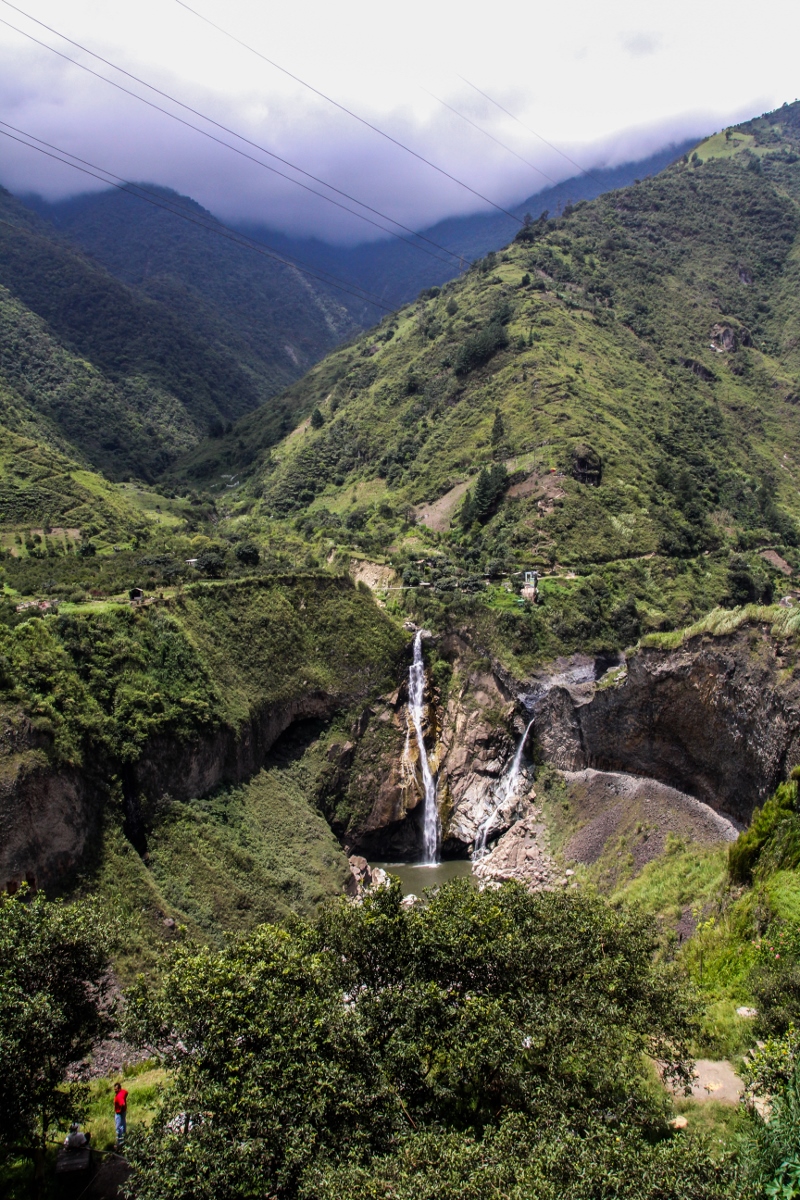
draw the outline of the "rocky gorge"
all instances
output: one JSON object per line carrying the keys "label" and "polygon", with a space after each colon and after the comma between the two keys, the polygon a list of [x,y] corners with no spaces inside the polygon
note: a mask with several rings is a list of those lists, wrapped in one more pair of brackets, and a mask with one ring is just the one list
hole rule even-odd
{"label": "rocky gorge", "polygon": [[[705,844],[731,840],[800,756],[800,688],[794,643],[757,614],[743,615],[734,629],[691,631],[671,644],[647,641],[629,655],[573,656],[544,666],[521,680],[479,651],[466,628],[422,641],[439,666],[426,671],[422,727],[427,760],[436,785],[443,858],[473,858],[476,875],[483,880],[515,878],[537,887],[567,884],[576,865],[596,863],[612,841],[623,839],[637,869],[662,851],[670,835]],[[398,661],[396,690],[353,710],[353,694],[300,689],[283,704],[262,704],[236,727],[222,725],[191,741],[152,737],[138,762],[120,771],[116,786],[129,842],[142,854],[146,843],[145,819],[157,815],[160,796],[186,801],[251,777],[269,761],[270,749],[285,731],[312,717],[325,724],[339,711],[356,711],[347,739],[327,736],[323,765],[312,798],[348,854],[386,862],[421,858],[424,788],[419,747],[409,714],[407,666]],[[54,768],[47,762],[47,738],[30,723],[6,720],[2,732],[3,776],[0,792],[0,875],[5,881],[56,884],[81,864],[110,801],[108,781],[99,780],[95,764]],[[571,809],[570,834],[554,849],[539,773]],[[507,780],[516,755],[518,773],[510,789]]]}
{"label": "rocky gorge", "polygon": [[[437,780],[443,857],[474,856],[479,832],[488,823],[488,855],[477,860],[474,871],[482,879],[519,878],[539,887],[566,881],[565,864],[595,863],[609,840],[631,834],[637,870],[663,850],[669,835],[705,845],[732,840],[800,756],[800,685],[792,639],[778,636],[768,620],[746,619],[728,633],[710,629],[688,636],[676,645],[644,644],[627,656],[563,658],[521,681],[477,655],[465,631],[438,640],[436,653],[452,663],[452,677],[446,694],[428,686],[425,741]],[[333,747],[339,794],[350,798],[351,824],[341,833],[348,850],[377,859],[414,858],[417,854],[421,781],[414,747],[409,751],[403,687],[363,717],[346,747]],[[540,767],[554,772],[573,809],[576,831],[560,849],[558,866],[550,854],[547,825],[532,777]],[[503,784],[520,740],[526,734],[523,772],[512,795],[505,794]]]}

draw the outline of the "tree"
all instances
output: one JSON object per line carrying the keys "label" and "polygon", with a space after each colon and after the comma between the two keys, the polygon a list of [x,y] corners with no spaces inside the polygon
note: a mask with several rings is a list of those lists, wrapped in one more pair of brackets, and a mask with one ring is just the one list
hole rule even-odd
{"label": "tree", "polygon": [[211,578],[218,578],[225,574],[225,559],[223,553],[218,549],[211,548],[198,555],[197,562],[197,570]]}
{"label": "tree", "polygon": [[324,423],[324,418],[322,413],[318,407],[315,407],[311,415],[310,421],[311,427],[315,430],[321,429]]}
{"label": "tree", "polygon": [[496,407],[493,425],[491,433],[491,439],[492,445],[496,448],[503,444],[506,434],[505,427],[500,409]]}
{"label": "tree", "polygon": [[81,1105],[82,1085],[63,1083],[68,1065],[84,1057],[94,1042],[107,1030],[111,1010],[108,968],[113,926],[91,902],[48,902],[41,891],[31,899],[25,888],[15,896],[0,895],[0,1152],[6,1156],[28,1154],[35,1160],[37,1181],[41,1187],[47,1136],[73,1118]]}
{"label": "tree", "polygon": [[463,527],[468,528],[476,521],[483,524],[496,509],[507,485],[508,475],[505,465],[501,463],[494,465],[488,470],[484,467],[481,471],[472,490],[466,493],[460,515],[460,520]]}
{"label": "tree", "polygon": [[260,553],[258,547],[254,542],[249,541],[245,541],[237,544],[234,549],[235,556],[239,562],[246,566],[257,566],[260,560]]}
{"label": "tree", "polygon": [[408,909],[396,882],[359,903],[336,902],[314,924],[296,924],[290,932],[266,926],[222,952],[181,950],[163,982],[150,989],[142,982],[129,996],[130,1032],[163,1050],[174,1078],[153,1128],[130,1143],[138,1200],[315,1196],[315,1174],[329,1166],[368,1170],[380,1157],[402,1155],[408,1138],[423,1135],[491,1140],[507,1119],[550,1135],[565,1113],[574,1139],[599,1126],[606,1131],[665,1132],[666,1104],[655,1095],[643,1064],[644,1053],[659,1059],[678,1080],[688,1078],[687,1038],[692,1030],[692,1007],[673,968],[654,960],[656,933],[649,921],[587,896],[530,893],[516,884],[480,893],[465,881],[455,881]]}

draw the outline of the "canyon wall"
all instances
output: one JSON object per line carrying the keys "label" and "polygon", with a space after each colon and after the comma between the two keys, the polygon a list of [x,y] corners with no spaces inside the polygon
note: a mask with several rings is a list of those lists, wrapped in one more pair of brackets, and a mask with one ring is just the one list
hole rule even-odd
{"label": "canyon wall", "polygon": [[80,867],[109,810],[122,804],[125,833],[139,852],[146,850],[146,810],[166,795],[181,801],[201,796],[224,784],[235,784],[249,779],[262,767],[274,742],[296,719],[328,717],[349,699],[314,691],[282,705],[264,705],[239,728],[220,726],[204,737],[186,741],[162,737],[149,740],[136,764],[116,766],[120,787],[114,790],[115,764],[95,762],[76,767],[50,764],[48,738],[41,736],[27,720],[5,721],[0,729],[0,887],[13,889],[25,880],[47,889],[57,888],[73,870]]}
{"label": "canyon wall", "polygon": [[653,778],[688,793],[744,823],[800,758],[800,681],[791,647],[774,639],[766,630],[745,626],[729,636],[700,636],[673,650],[642,648],[622,667],[597,683],[558,683],[533,700],[538,756],[560,769],[574,771],[589,767]]}

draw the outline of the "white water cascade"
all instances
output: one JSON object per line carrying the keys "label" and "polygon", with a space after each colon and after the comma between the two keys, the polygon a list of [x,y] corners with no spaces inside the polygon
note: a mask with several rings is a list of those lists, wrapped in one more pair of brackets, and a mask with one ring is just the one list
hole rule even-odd
{"label": "white water cascade", "polygon": [[534,722],[534,717],[528,723],[521,737],[516,749],[515,754],[509,769],[501,780],[495,793],[496,803],[494,807],[479,827],[476,835],[472,857],[476,860],[484,856],[486,852],[487,839],[494,819],[498,809],[508,801],[515,798],[519,786],[523,754],[527,739]]}
{"label": "white water cascade", "polygon": [[408,709],[415,732],[424,787],[423,834],[423,846],[422,863],[432,865],[437,863],[441,831],[438,810],[436,785],[431,772],[426,751],[423,732],[425,676],[422,652],[422,630],[416,632],[413,648],[413,660],[409,670],[409,700]]}

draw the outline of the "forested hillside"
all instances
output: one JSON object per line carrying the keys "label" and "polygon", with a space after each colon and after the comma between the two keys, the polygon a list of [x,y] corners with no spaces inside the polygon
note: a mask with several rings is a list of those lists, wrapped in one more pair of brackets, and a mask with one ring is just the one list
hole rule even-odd
{"label": "forested hillside", "polygon": [[[269,449],[256,412],[215,445],[205,445],[181,464],[181,472],[210,484],[220,471],[246,471],[250,481],[237,509],[259,520],[288,518],[320,545],[344,542],[367,553],[388,552],[407,580],[454,588],[476,573],[568,566],[581,572],[596,564],[599,595],[572,597],[572,616],[561,620],[562,640],[575,645],[591,630],[601,639],[632,637],[641,628],[680,624],[726,596],[756,599],[771,593],[770,567],[759,554],[771,547],[790,563],[797,547],[800,365],[796,348],[798,235],[800,231],[800,108],[797,104],[712,138],[660,175],[525,227],[506,251],[483,258],[461,279],[420,297],[359,340],[328,357],[287,393],[293,408],[316,412],[278,448]],[[614,608],[627,595],[627,614]]]}
{"label": "forested hillside", "polygon": [[[259,340],[232,328],[231,317],[200,296],[176,296],[166,284],[154,295],[122,282],[75,249],[46,222],[5,192],[0,197],[0,369],[8,392],[45,440],[56,440],[76,456],[115,479],[130,476],[151,480],[207,433],[219,431],[245,413],[267,403],[301,368],[301,355],[277,343],[269,311],[264,319],[273,331],[268,347],[257,354],[247,345]],[[302,328],[307,314],[291,310],[292,287],[286,282],[281,295],[289,321]],[[272,437],[291,425],[291,414],[284,408],[272,410]],[[313,306],[303,282],[293,279],[294,296]],[[337,340],[323,313],[318,318],[330,346]],[[318,343],[303,353],[310,363],[324,348]],[[212,260],[217,240],[199,230],[197,235],[212,242]],[[155,251],[168,259],[163,245]]]}
{"label": "forested hillside", "polygon": [[244,366],[257,373],[272,394],[283,389],[357,327],[344,307],[349,298],[312,277],[226,233],[224,227],[206,210],[189,198],[149,184],[140,191],[133,184],[129,191],[112,190],[50,205],[39,202],[35,206],[69,239],[120,280],[139,289],[171,311],[218,350],[230,352]]}

